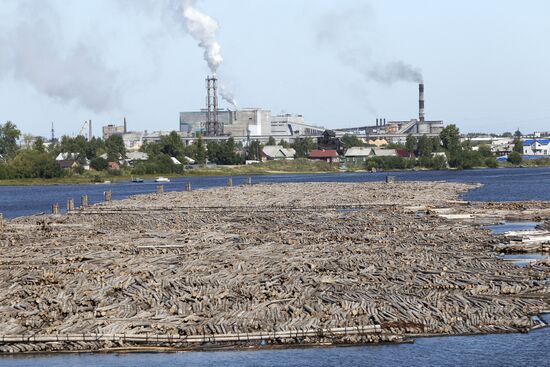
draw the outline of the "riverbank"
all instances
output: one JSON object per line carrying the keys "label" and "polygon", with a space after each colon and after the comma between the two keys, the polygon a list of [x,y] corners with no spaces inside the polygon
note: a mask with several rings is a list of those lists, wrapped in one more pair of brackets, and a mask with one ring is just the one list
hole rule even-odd
{"label": "riverbank", "polygon": [[[113,348],[152,347],[193,348],[199,345],[248,345],[368,343],[403,340],[414,335],[454,335],[526,331],[541,324],[531,317],[549,308],[548,287],[543,281],[549,277],[548,264],[534,264],[526,270],[498,260],[493,249],[498,239],[470,219],[457,222],[444,214],[468,211],[487,216],[495,211],[494,205],[478,203],[467,206],[456,197],[476,185],[437,182],[427,183],[412,182],[392,184],[374,183],[350,184],[324,183],[259,185],[146,195],[97,205],[62,216],[38,216],[5,221],[1,235],[0,290],[0,350],[4,352],[71,350],[103,350]],[[502,211],[524,211],[526,207],[538,208],[538,216],[550,217],[547,201],[502,207]]]}

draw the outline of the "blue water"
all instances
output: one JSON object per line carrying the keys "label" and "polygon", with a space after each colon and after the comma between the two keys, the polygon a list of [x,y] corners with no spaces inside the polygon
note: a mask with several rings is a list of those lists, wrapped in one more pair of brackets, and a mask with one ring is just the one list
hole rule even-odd
{"label": "blue water", "polygon": [[[457,182],[475,182],[485,184],[482,188],[468,192],[464,197],[466,200],[481,201],[542,200],[550,200],[550,168],[504,168],[457,171],[408,171],[404,172],[301,174],[265,175],[253,176],[253,183],[270,182],[358,182],[383,181],[387,175],[396,176],[397,180],[410,181],[417,180],[424,181],[441,180]],[[157,183],[151,180],[141,183],[124,182],[111,184],[101,184],[34,186],[0,186],[0,212],[7,218],[34,214],[51,211],[51,204],[58,203],[64,208],[68,198],[73,198],[78,206],[81,195],[88,194],[90,203],[101,201],[105,190],[112,190],[113,199],[122,199],[131,195],[155,192]],[[193,189],[197,189],[227,185],[227,177],[221,176],[212,177],[196,177],[176,178],[165,184],[165,191],[183,191],[185,182],[191,182]],[[244,184],[247,178],[243,176],[234,176],[233,181],[234,185]]]}
{"label": "blue water", "polygon": [[[212,352],[113,354],[67,354],[0,356],[0,366],[64,367],[71,366],[115,367],[146,366],[314,366],[544,366],[550,366],[550,328],[543,328],[527,334],[509,334],[457,337],[418,338],[414,344],[360,346],[356,347]],[[550,168],[527,168],[523,169],[490,169],[461,171],[409,172],[389,172],[399,180],[442,180],[458,182],[478,182],[484,184],[482,188],[471,191],[464,195],[464,199],[482,201],[550,200]],[[120,183],[109,185],[74,185],[13,187],[0,187],[0,210],[7,218],[49,211],[53,202],[63,203],[71,197],[77,201],[81,194],[88,194],[92,202],[100,201],[104,190],[112,190],[114,200],[136,194],[154,192],[157,184],[151,181],[142,184]],[[351,182],[382,181],[388,173],[268,175],[253,177],[253,182]],[[183,190],[185,182],[191,182],[194,189],[226,185],[227,177],[193,177],[175,179],[165,185],[165,191]],[[234,177],[233,181],[236,186],[245,182],[245,177]],[[543,316],[546,322],[550,322],[550,316]]]}
{"label": "blue water", "polygon": [[[542,328],[527,334],[507,334],[472,336],[420,338],[413,344],[360,346],[355,347],[270,350],[207,352],[188,352],[161,354],[151,353],[129,354],[78,354],[23,356],[14,356],[0,357],[0,365],[16,367],[30,366],[35,367],[99,366],[120,367],[140,366],[144,367],[171,366],[229,366],[233,367],[250,366],[302,366],[306,367],[341,366],[516,366],[548,366],[550,362],[550,328]],[[550,317],[545,317],[546,322],[550,322]]]}

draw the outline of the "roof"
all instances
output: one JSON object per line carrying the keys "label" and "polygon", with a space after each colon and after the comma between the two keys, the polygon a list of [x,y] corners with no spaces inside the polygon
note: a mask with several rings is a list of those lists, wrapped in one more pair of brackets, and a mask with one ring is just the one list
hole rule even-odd
{"label": "roof", "polygon": [[372,155],[372,148],[370,147],[351,147],[346,151],[345,156],[348,157],[366,157]]}
{"label": "roof", "polygon": [[60,153],[59,153],[55,159],[56,161],[60,161],[75,160],[78,158],[78,153],[64,152]]}
{"label": "roof", "polygon": [[263,147],[262,152],[265,156],[272,158],[292,158],[294,157],[296,153],[294,149],[292,148],[284,148],[283,146],[277,145],[268,145]]}
{"label": "roof", "polygon": [[310,159],[311,158],[335,158],[339,156],[336,150],[321,150],[315,149],[317,150],[312,150],[309,154]]}
{"label": "roof", "polygon": [[178,159],[174,157],[170,157],[171,160],[173,164],[177,165],[181,165],[182,164]]}
{"label": "roof", "polygon": [[523,146],[529,146],[536,142],[542,145],[549,145],[550,143],[550,139],[528,139],[523,141]]}
{"label": "roof", "polygon": [[372,148],[373,152],[375,156],[397,156],[397,153],[395,149],[386,149],[376,148]]}
{"label": "roof", "polygon": [[133,152],[128,152],[126,155],[127,159],[130,160],[148,160],[148,154],[143,152],[137,151]]}
{"label": "roof", "polygon": [[60,167],[64,169],[69,168],[71,168],[79,164],[74,160],[58,160],[58,163]]}

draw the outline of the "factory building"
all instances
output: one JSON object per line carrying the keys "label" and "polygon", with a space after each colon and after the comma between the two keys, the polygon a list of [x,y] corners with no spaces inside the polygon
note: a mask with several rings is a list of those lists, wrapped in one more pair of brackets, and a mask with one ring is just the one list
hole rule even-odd
{"label": "factory building", "polygon": [[340,135],[350,133],[358,135],[365,135],[366,138],[373,139],[384,139],[389,142],[396,143],[404,143],[408,135],[419,136],[423,135],[432,136],[438,136],[444,128],[444,122],[441,120],[425,120],[424,83],[419,85],[419,114],[418,119],[386,121],[386,118],[377,118],[375,124],[361,127],[340,129],[334,130]]}
{"label": "factory building", "polygon": [[[258,108],[247,108],[235,111],[229,110],[218,110],[217,115],[218,122],[223,125],[224,135],[228,136],[241,137],[251,136],[251,137],[268,135],[269,136],[271,132],[271,112]],[[198,132],[205,134],[205,124],[207,120],[207,110],[204,109],[200,111],[184,112],[180,112],[180,132],[190,137],[194,137]]]}
{"label": "factory building", "polygon": [[102,127],[102,134],[103,140],[107,140],[110,136],[115,135],[121,135],[127,133],[127,122],[125,117],[123,125],[118,125],[110,124]]}

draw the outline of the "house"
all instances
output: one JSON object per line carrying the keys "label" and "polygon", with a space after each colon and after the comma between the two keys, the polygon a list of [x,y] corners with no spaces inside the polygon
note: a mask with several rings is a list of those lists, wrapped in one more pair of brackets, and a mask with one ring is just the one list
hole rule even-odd
{"label": "house", "polygon": [[57,162],[62,169],[72,169],[78,167],[79,165],[78,161],[72,159],[64,160],[58,160],[56,159]]}
{"label": "house", "polygon": [[67,161],[71,160],[75,161],[78,160],[79,154],[77,153],[65,152],[61,152],[63,153],[59,153],[56,157],[55,160],[59,162],[62,161]]}
{"label": "house", "polygon": [[294,159],[296,152],[293,148],[285,148],[280,145],[268,145],[263,147],[261,154],[262,161],[271,160],[290,160]]}
{"label": "house", "polygon": [[108,170],[119,170],[120,168],[120,164],[117,162],[108,162],[108,167],[107,165]]}
{"label": "house", "polygon": [[523,154],[529,156],[545,156],[550,155],[550,139],[528,139],[523,141]]}
{"label": "house", "polygon": [[356,164],[360,164],[365,163],[368,158],[373,155],[372,148],[370,147],[351,147],[346,151],[345,155],[346,163]]}
{"label": "house", "polygon": [[378,139],[373,140],[369,140],[368,143],[369,145],[373,145],[377,147],[388,145],[388,142],[384,139],[376,138]]}
{"label": "house", "polygon": [[373,154],[374,156],[383,157],[394,157],[398,156],[396,149],[388,149],[376,148],[372,148]]}
{"label": "house", "polygon": [[337,151],[333,149],[327,149],[329,150],[321,149],[315,149],[317,150],[312,150],[309,154],[309,159],[314,160],[321,160],[325,161],[329,163],[338,163],[339,161],[339,156]]}

